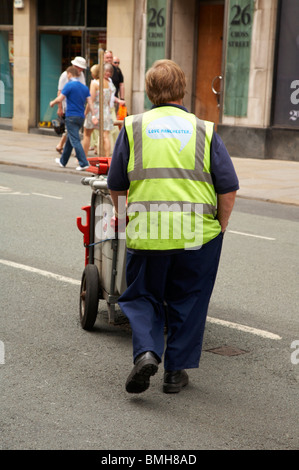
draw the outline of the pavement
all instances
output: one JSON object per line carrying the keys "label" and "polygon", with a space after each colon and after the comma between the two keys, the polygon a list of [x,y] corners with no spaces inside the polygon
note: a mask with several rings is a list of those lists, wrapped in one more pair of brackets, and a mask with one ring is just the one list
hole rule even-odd
{"label": "pavement", "polygon": [[[237,194],[237,197],[294,205],[299,206],[299,162],[293,161],[265,159],[239,158],[232,156],[232,160],[239,178],[240,188]],[[74,170],[78,165],[77,161],[75,157],[71,157],[66,168],[61,168],[55,162],[55,158],[59,157],[59,153],[55,149],[60,139],[53,131],[53,136],[40,133],[29,133],[29,134],[0,129],[0,164],[15,165],[22,167],[69,173],[75,173],[84,176],[84,172]],[[95,156],[91,151],[88,156]]]}

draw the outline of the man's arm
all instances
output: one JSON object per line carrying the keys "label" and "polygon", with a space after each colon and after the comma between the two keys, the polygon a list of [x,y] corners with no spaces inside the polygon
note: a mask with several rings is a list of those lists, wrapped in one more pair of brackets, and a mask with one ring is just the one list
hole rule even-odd
{"label": "man's arm", "polygon": [[120,100],[125,100],[125,89],[124,84],[123,82],[119,84],[119,96]]}
{"label": "man's arm", "polygon": [[235,201],[237,191],[227,193],[223,194],[218,194],[217,197],[217,219],[218,219],[221,226],[221,231],[223,232],[226,230],[231,213],[232,212]]}
{"label": "man's arm", "polygon": [[127,194],[130,184],[128,177],[127,169],[130,151],[127,135],[124,126],[120,132],[115,145],[111,161],[111,163],[107,179],[108,187],[114,207],[116,217],[121,219],[125,217],[126,209],[126,200]]}
{"label": "man's arm", "polygon": [[[57,115],[61,117],[62,117],[64,113],[63,111],[62,102],[60,102],[62,101],[58,102],[58,106]],[[61,92],[62,91],[58,90],[57,96],[60,96]]]}
{"label": "man's arm", "polygon": [[[57,97],[61,94],[62,90],[68,81],[67,75],[66,71],[62,73],[59,78],[58,85]],[[57,102],[58,106],[57,115],[61,117],[63,116],[64,112],[62,104],[62,102]]]}
{"label": "man's arm", "polygon": [[60,103],[65,99],[65,94],[64,96],[61,92],[61,94],[58,95],[60,96],[57,96],[54,100],[50,101],[50,107],[54,107],[54,105]]}
{"label": "man's arm", "polygon": [[114,206],[115,212],[115,216],[118,218],[122,218],[125,216],[126,212],[126,200],[127,192],[126,190],[120,191],[118,191],[110,190],[110,193],[112,201]]}

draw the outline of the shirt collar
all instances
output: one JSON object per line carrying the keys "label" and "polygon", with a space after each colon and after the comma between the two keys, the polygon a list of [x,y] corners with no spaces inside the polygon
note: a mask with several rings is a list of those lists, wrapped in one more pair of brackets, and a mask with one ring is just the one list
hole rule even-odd
{"label": "shirt collar", "polygon": [[152,108],[153,109],[161,107],[169,106],[178,108],[183,110],[187,112],[190,112],[185,107],[180,105],[169,103],[164,103],[160,105],[153,105]]}

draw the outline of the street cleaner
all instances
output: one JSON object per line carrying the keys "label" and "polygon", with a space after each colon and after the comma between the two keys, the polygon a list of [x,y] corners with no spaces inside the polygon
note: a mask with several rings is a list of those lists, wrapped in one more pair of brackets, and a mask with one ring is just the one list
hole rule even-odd
{"label": "street cleaner", "polygon": [[[127,288],[118,301],[121,310],[128,317],[132,330],[133,356],[133,367],[126,381],[126,390],[130,393],[143,393],[150,386],[150,377],[156,373],[164,355],[164,370],[163,393],[177,393],[188,384],[188,375],[185,369],[198,368],[201,354],[207,312],[217,273],[223,239],[234,204],[239,184],[231,159],[221,139],[215,132],[213,123],[199,119],[183,106],[186,84],[185,74],[177,64],[170,60],[161,60],[155,62],[146,74],[145,81],[146,92],[153,105],[152,109],[142,114],[127,117],[116,143],[108,176],[108,184],[118,222],[129,220],[126,228],[127,260],[126,274]],[[167,314],[167,336],[166,345],[164,340],[165,314]]]}

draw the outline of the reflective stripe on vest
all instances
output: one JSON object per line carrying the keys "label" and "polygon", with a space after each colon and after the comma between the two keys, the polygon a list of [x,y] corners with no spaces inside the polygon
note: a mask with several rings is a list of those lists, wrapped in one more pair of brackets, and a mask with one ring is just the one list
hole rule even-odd
{"label": "reflective stripe on vest", "polygon": [[[180,168],[166,168],[166,172],[164,168],[144,168],[143,162],[142,141],[142,123],[144,114],[132,116],[132,122],[134,146],[134,167],[128,174],[130,181],[157,178],[181,178],[205,182],[213,185],[211,175],[209,172],[204,172],[204,161],[206,141],[206,132],[208,132],[211,140],[213,129],[213,123],[202,121],[196,118],[196,138],[195,161],[195,168],[191,170]],[[205,129],[207,125],[209,129]]]}
{"label": "reflective stripe on vest", "polygon": [[[127,233],[127,245],[132,248],[139,249],[169,250],[185,248],[191,232],[199,227],[198,222],[200,218],[202,234],[201,238],[195,237],[196,246],[205,243],[219,234],[220,230],[219,222],[215,220],[216,212],[216,195],[210,172],[210,145],[213,133],[213,123],[200,120],[194,115],[175,107],[168,106],[154,109],[141,115],[129,116],[124,120],[130,147],[130,156],[128,166],[128,177],[130,181],[130,188],[128,200],[128,209],[129,221]],[[164,223],[161,216],[168,213],[170,226],[174,231],[169,239],[164,238],[158,225]],[[144,225],[142,235],[139,239],[131,228]],[[183,233],[186,226],[190,226],[188,234]],[[160,214],[158,219],[153,215],[155,212]],[[151,229],[152,224],[156,224],[156,230]],[[155,238],[150,237],[154,230]],[[160,166],[162,160],[164,167]]]}

